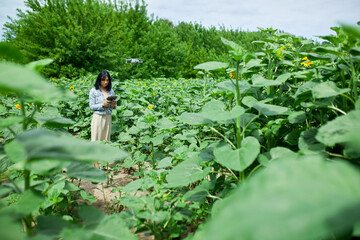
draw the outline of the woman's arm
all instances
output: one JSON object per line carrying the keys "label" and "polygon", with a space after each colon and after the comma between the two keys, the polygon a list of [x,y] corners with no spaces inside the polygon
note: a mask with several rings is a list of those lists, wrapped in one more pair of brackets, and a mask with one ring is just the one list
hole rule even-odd
{"label": "woman's arm", "polygon": [[90,110],[105,110],[105,107],[103,107],[103,103],[96,103],[96,91],[93,87],[93,90],[92,88],[89,94],[89,106]]}

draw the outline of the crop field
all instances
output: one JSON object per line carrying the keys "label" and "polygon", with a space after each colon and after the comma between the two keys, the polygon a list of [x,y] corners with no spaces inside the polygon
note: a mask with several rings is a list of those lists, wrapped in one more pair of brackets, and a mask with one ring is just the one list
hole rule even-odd
{"label": "crop field", "polygon": [[[180,78],[122,79],[118,72],[110,71],[113,90],[119,96],[117,109],[112,114],[111,142],[90,142],[90,129],[92,112],[89,108],[89,93],[97,76],[89,73],[77,78],[57,77],[44,78],[39,72],[53,63],[51,58],[20,65],[7,61],[0,62],[0,196],[0,239],[138,239],[140,234],[146,233],[152,239],[222,240],[243,239],[247,240],[354,239],[360,236],[360,121],[359,83],[360,71],[360,26],[343,25],[335,29],[336,35],[323,37],[328,45],[314,46],[311,40],[296,38],[288,34],[268,31],[268,38],[251,42],[261,50],[254,52],[247,51],[236,42],[221,37],[229,61],[207,61],[194,66],[199,78]],[[93,195],[81,187],[80,182],[90,182],[111,188],[116,197],[106,204],[106,213],[91,205],[96,201]],[[123,186],[115,186],[112,176],[119,169],[131,173],[135,180]],[[112,173],[93,167],[95,161],[112,168]]]}

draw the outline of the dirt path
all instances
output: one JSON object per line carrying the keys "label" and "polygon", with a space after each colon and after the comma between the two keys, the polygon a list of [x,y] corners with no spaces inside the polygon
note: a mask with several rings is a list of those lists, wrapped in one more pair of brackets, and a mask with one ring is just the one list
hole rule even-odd
{"label": "dirt path", "polygon": [[[88,181],[82,181],[79,188],[83,188],[85,191],[94,195],[97,200],[96,202],[88,205],[93,206],[108,214],[110,214],[120,211],[117,208],[117,206],[113,200],[119,197],[119,192],[117,191],[112,192],[114,188],[121,187],[125,186],[132,181],[137,179],[137,177],[130,174],[124,169],[120,169],[119,171],[112,171],[110,172],[112,176],[112,180],[109,185],[105,183],[94,184]],[[137,235],[140,240],[154,240],[153,236],[149,236],[148,237],[149,233],[141,233]],[[136,196],[137,195],[145,194],[146,193],[137,192]]]}

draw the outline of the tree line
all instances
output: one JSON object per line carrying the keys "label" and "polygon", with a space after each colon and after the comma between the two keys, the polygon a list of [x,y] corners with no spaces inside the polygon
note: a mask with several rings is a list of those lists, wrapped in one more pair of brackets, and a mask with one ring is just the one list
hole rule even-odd
{"label": "tree line", "polygon": [[[172,77],[176,78],[181,77],[189,78],[196,76],[197,72],[194,68],[197,64],[208,61],[221,60],[227,61],[228,56],[226,48],[221,41],[222,36],[239,44],[249,51],[255,52],[259,46],[251,42],[263,39],[270,35],[269,31],[243,31],[239,29],[227,29],[223,26],[218,29],[214,27],[206,28],[200,24],[183,22],[175,24],[168,20],[148,15],[146,2],[142,0],[119,1],[75,0],[26,0],[25,5],[30,9],[24,12],[18,9],[17,18],[9,20],[4,26],[5,31],[3,35],[6,42],[19,50],[26,59],[22,61],[33,61],[50,57],[54,62],[42,70],[44,75],[54,77],[75,77],[90,72],[95,73],[104,69],[118,72],[118,78],[126,79],[131,78]],[[134,58],[142,60],[141,64],[129,64],[124,60],[129,58]]]}

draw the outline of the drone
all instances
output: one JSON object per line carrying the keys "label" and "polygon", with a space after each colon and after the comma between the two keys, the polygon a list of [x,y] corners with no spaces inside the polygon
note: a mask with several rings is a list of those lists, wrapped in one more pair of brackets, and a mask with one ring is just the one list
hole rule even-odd
{"label": "drone", "polygon": [[134,59],[130,58],[131,59],[126,59],[126,63],[143,63],[143,61],[138,59]]}

